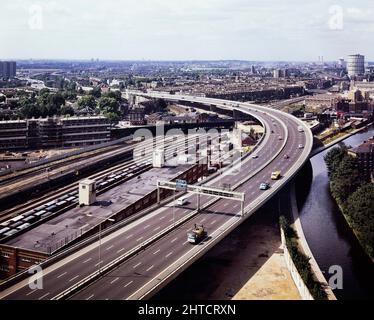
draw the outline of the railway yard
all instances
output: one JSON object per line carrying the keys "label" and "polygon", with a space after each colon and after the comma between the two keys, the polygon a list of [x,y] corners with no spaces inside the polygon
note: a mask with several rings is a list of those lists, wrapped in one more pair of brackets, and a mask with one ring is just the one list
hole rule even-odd
{"label": "railway yard", "polygon": [[[155,139],[141,139],[135,142],[128,139],[116,145],[67,158],[63,161],[59,160],[23,171],[13,173],[4,178],[0,187],[3,191],[2,196],[6,199],[7,191],[13,192],[20,188],[34,188],[43,183],[43,179],[50,178],[60,174],[79,171],[82,167],[120,154],[125,156],[122,161],[87,177],[96,181],[97,202],[92,206],[80,206],[78,182],[68,183],[58,188],[53,188],[44,194],[26,199],[8,209],[2,210],[0,216],[0,248],[9,255],[17,255],[19,261],[7,269],[9,275],[19,272],[77,242],[96,233],[99,229],[107,227],[125,219],[143,210],[156,202],[157,184],[158,180],[171,181],[181,177],[193,183],[205,177],[227,163],[234,154],[234,149],[227,153],[219,152],[224,148],[229,149],[227,132],[221,135],[216,133],[205,135],[173,136],[164,138],[165,166],[155,169],[152,164],[153,149],[160,146],[160,141]],[[210,163],[216,166],[209,170],[205,160],[208,152],[210,156]],[[170,192],[161,192],[162,199],[169,196]],[[222,144],[222,148],[213,148],[212,145],[216,146]],[[52,169],[45,173],[46,166]],[[190,153],[198,157],[192,159]]]}

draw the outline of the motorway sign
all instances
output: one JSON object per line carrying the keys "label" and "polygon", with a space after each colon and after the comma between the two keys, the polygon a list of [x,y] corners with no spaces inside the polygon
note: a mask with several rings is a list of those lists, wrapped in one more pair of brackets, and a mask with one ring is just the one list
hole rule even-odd
{"label": "motorway sign", "polygon": [[187,181],[185,180],[178,180],[180,179],[176,180],[176,182],[175,186],[177,191],[186,191],[187,189]]}

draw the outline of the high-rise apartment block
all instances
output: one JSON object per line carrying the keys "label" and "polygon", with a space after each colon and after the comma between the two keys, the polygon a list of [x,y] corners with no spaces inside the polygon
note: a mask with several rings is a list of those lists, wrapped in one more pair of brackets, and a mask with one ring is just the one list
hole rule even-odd
{"label": "high-rise apartment block", "polygon": [[14,61],[0,61],[0,78],[4,78],[8,79],[13,78],[16,76],[16,67],[17,69],[16,62]]}

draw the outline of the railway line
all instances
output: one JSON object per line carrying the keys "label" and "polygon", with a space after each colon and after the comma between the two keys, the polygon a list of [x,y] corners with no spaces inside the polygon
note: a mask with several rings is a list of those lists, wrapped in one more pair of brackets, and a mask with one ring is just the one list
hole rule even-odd
{"label": "railway line", "polygon": [[[13,210],[4,215],[0,224],[0,239],[5,242],[7,238],[17,235],[35,225],[40,224],[74,207],[78,204],[78,188],[76,182],[51,195],[39,200]],[[141,151],[137,156],[142,160],[130,160],[125,163],[91,176],[90,178],[96,180],[97,184],[97,194],[99,195],[116,186],[152,168],[151,154],[142,153],[151,146],[155,145],[156,140],[152,138],[152,141],[146,141],[136,148],[140,150],[134,150],[134,153]],[[193,135],[181,141],[172,137],[165,140],[165,158],[170,159],[174,157],[178,149],[183,148],[185,152],[192,143],[196,141],[197,135]],[[211,137],[213,141],[218,138],[214,135]],[[203,143],[201,147],[208,147],[203,145]]]}

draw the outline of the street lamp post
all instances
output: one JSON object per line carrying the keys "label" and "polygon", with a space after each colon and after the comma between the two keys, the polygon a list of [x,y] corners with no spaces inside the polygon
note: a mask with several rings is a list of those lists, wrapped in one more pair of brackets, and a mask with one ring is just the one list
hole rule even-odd
{"label": "street lamp post", "polygon": [[173,226],[175,229],[175,204],[176,200],[175,193],[176,195],[176,191],[174,188],[173,193],[173,198],[174,196],[173,203],[172,211],[173,213]]}
{"label": "street lamp post", "polygon": [[99,258],[98,267],[99,275],[101,272],[101,239],[102,239],[101,235],[102,227],[102,223],[106,221],[114,222],[115,220],[110,218],[106,218],[96,217],[91,214],[87,214],[86,216],[88,217],[92,217],[97,219],[100,220],[99,229]]}

